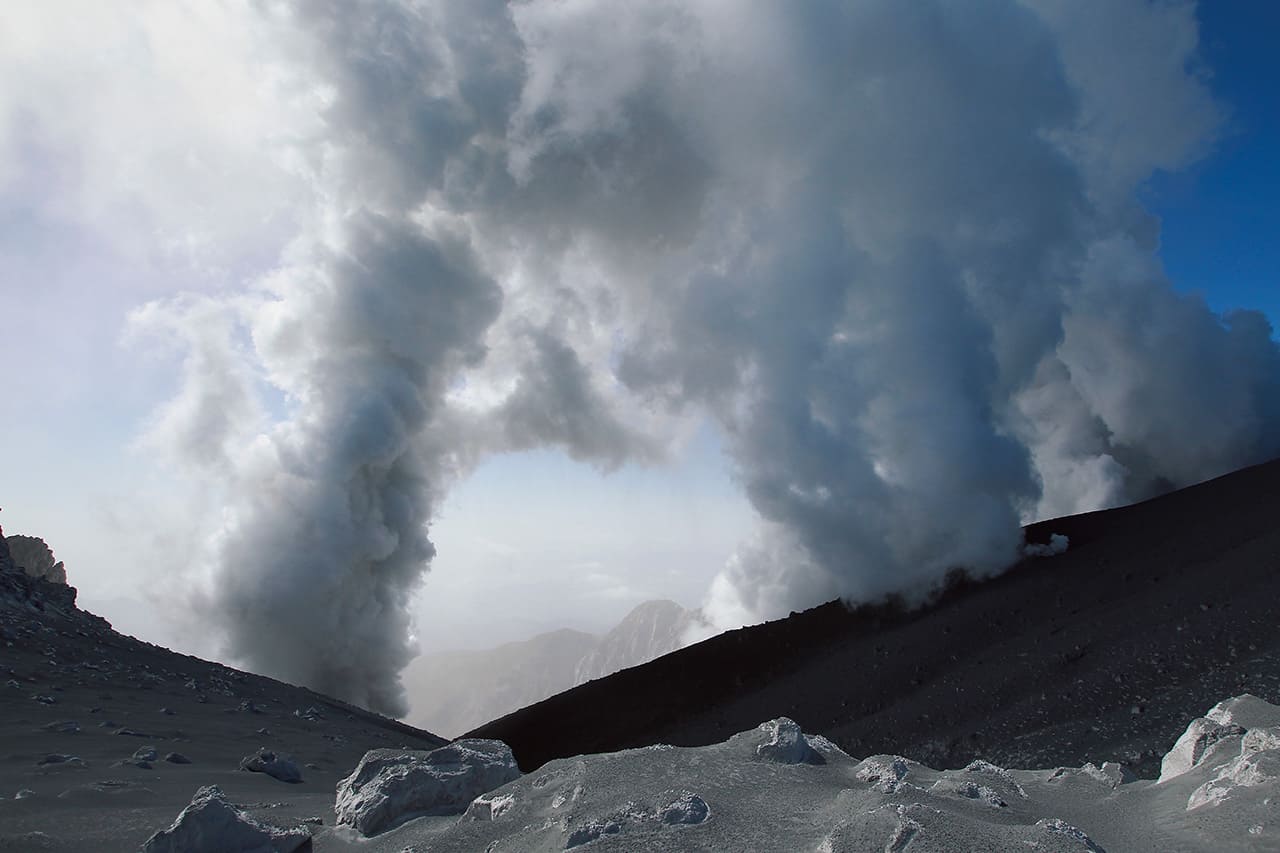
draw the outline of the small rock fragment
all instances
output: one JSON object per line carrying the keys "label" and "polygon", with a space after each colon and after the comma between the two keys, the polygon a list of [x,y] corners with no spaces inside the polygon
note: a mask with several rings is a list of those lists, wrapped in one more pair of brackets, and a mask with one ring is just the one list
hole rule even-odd
{"label": "small rock fragment", "polygon": [[290,783],[297,783],[302,781],[302,775],[296,762],[291,758],[276,753],[263,747],[253,754],[242,759],[240,766],[241,770],[264,773],[283,782]]}
{"label": "small rock fragment", "polygon": [[79,723],[75,721],[59,721],[48,723],[42,727],[43,731],[68,734],[79,732],[81,728]]}
{"label": "small rock fragment", "polygon": [[689,793],[685,793],[678,798],[669,803],[659,810],[657,817],[660,822],[666,825],[692,825],[704,822],[710,817],[710,809],[707,803],[699,796]]}
{"label": "small rock fragment", "polygon": [[59,766],[87,767],[87,763],[82,759],[77,756],[65,754],[48,754],[36,762],[36,766],[42,767]]}

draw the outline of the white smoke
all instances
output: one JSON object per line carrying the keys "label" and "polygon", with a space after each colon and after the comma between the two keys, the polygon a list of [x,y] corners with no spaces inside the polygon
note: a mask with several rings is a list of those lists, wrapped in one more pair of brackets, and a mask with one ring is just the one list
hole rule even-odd
{"label": "white smoke", "polygon": [[1022,547],[1022,555],[1028,557],[1045,557],[1056,556],[1066,552],[1069,546],[1069,538],[1062,534],[1054,533],[1047,544],[1035,543],[1028,543]]}
{"label": "white smoke", "polygon": [[861,600],[926,590],[953,567],[995,573],[1018,559],[1023,520],[1129,501],[1280,454],[1280,354],[1260,313],[1216,317],[1198,298],[1175,293],[1156,259],[1159,226],[1136,195],[1153,172],[1182,168],[1210,150],[1221,118],[1197,63],[1194,7],[1183,2],[1022,0],[774,3],[440,0],[235,7],[295,87],[307,134],[262,133],[280,167],[310,189],[278,268],[235,293],[149,306],[138,322],[174,328],[190,346],[185,385],[152,432],[219,482],[227,498],[209,556],[209,614],[251,665],[389,711],[403,708],[397,673],[411,654],[407,603],[434,553],[425,531],[447,487],[486,454],[549,445],[602,467],[656,459],[700,417],[718,421],[761,528],[714,581],[706,612],[725,628],[839,596]]}

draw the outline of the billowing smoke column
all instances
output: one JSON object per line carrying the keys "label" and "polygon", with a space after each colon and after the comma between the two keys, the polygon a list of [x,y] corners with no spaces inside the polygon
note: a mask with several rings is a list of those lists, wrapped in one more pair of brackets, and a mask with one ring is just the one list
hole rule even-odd
{"label": "billowing smoke column", "polygon": [[[306,146],[316,170],[316,209],[283,266],[240,303],[244,383],[283,390],[288,415],[227,445],[229,501],[214,559],[211,613],[250,664],[387,711],[402,708],[397,673],[409,656],[406,605],[433,553],[424,531],[443,489],[481,454],[548,444],[605,466],[654,457],[688,419],[710,416],[722,425],[740,480],[763,523],[714,583],[707,610],[722,626],[768,617],[838,595],[854,600],[925,589],[953,566],[994,573],[1017,558],[1022,519],[1113,505],[1280,453],[1280,356],[1260,313],[1215,317],[1198,298],[1174,293],[1155,258],[1159,226],[1134,195],[1154,171],[1178,169],[1207,151],[1221,118],[1196,67],[1194,9],[1178,2],[984,2],[622,3],[599,1],[386,3],[301,5],[275,23],[291,57],[325,90],[324,131]],[[193,354],[182,403],[199,412],[200,387],[220,388]]]}

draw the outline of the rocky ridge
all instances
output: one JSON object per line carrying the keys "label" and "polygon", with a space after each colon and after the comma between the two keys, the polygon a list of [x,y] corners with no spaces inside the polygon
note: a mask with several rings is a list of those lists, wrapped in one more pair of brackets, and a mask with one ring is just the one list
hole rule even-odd
{"label": "rocky ridge", "polygon": [[67,584],[65,564],[61,561],[56,560],[52,550],[43,540],[37,537],[18,534],[9,536],[5,540],[12,566],[24,571],[27,575],[54,583]]}
{"label": "rocky ridge", "polygon": [[1246,694],[1220,703],[1191,723],[1164,759],[1167,773],[1159,780],[1140,780],[1113,763],[1036,770],[1008,769],[980,759],[956,770],[937,770],[900,755],[850,756],[825,737],[805,734],[793,720],[778,717],[714,745],[684,749],[664,745],[553,761],[531,774],[521,775],[508,748],[499,741],[462,741],[430,751],[371,750],[339,785],[334,802],[338,825],[314,821],[284,828],[266,826],[228,804],[217,789],[203,788],[173,826],[154,835],[146,850],[160,851],[179,832],[204,841],[180,848],[190,853],[231,850],[230,839],[272,837],[271,850],[293,850],[304,837],[319,851],[360,850],[369,853],[496,851],[628,850],[711,851],[719,850],[924,853],[1043,851],[1050,853],[1280,850],[1280,718],[1280,708]]}

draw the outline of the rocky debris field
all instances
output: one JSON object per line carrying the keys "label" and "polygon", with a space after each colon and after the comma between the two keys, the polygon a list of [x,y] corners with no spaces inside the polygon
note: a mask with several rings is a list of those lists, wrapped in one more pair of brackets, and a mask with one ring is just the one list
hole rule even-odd
{"label": "rocky debris field", "polygon": [[222,853],[239,850],[463,853],[467,851],[816,851],[820,853],[952,853],[960,851],[1075,853],[1280,850],[1280,709],[1247,694],[1218,704],[1192,723],[1165,757],[1160,780],[1139,780],[1118,763],[1034,770],[1008,769],[980,760],[956,770],[938,771],[899,755],[849,756],[824,737],[804,734],[794,721],[779,717],[718,744],[695,748],[653,747],[553,761],[531,774],[521,775],[507,746],[497,741],[464,740],[431,751],[382,749],[370,751],[336,790],[336,822],[317,817],[282,827],[249,813],[264,807],[232,804],[217,786],[202,787],[178,817],[147,840],[144,853]]}
{"label": "rocky debris field", "polygon": [[429,749],[445,744],[443,739],[314,692],[180,654],[116,633],[105,620],[76,608],[74,588],[27,575],[0,557],[0,663],[0,851],[136,851],[156,829],[169,825],[199,789],[216,784],[225,798],[269,825],[291,827],[313,817],[332,824],[335,787],[371,748]]}

